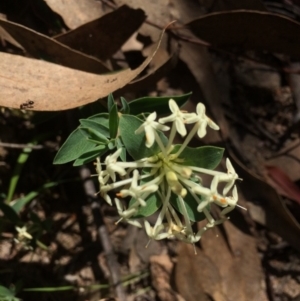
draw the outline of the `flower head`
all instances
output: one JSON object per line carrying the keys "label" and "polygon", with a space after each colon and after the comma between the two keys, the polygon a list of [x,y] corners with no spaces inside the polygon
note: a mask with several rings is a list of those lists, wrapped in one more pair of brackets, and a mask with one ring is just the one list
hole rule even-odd
{"label": "flower head", "polygon": [[15,228],[18,233],[18,239],[19,241],[30,240],[33,238],[32,235],[27,232],[27,228],[28,227],[24,226],[21,228],[16,226]]}
{"label": "flower head", "polygon": [[[120,220],[141,227],[140,223],[136,216],[144,218],[144,227],[148,236],[152,239],[158,240],[166,238],[175,238],[193,244],[200,240],[204,232],[226,220],[226,215],[235,208],[238,200],[238,195],[235,183],[238,177],[229,159],[226,159],[227,173],[204,168],[207,164],[206,161],[216,160],[216,166],[220,161],[220,151],[213,147],[210,148],[211,154],[207,155],[207,148],[190,148],[186,151],[187,145],[196,134],[200,137],[205,136],[207,125],[216,131],[220,128],[205,115],[205,107],[200,102],[197,106],[197,114],[193,113],[182,112],[174,100],[170,98],[169,103],[171,115],[156,121],[156,113],[154,112],[147,117],[145,121],[139,120],[135,117],[131,119],[130,115],[124,115],[120,117],[126,119],[126,132],[120,128],[118,137],[134,160],[126,162],[117,161],[122,151],[120,149],[107,156],[102,165],[97,158],[96,168],[100,185],[100,195],[111,205],[111,194],[115,194],[115,202]],[[193,232],[192,224],[198,216],[205,217],[207,221],[205,226],[196,233]],[[222,208],[219,219],[214,219],[210,212],[210,205],[216,205]],[[145,218],[158,210],[160,210],[155,223],[152,227]],[[176,133],[186,137],[182,145],[172,145]],[[157,131],[170,130],[164,123],[173,122],[167,143],[167,137]],[[201,181],[202,174],[212,178],[210,185],[206,186]],[[185,123],[196,123],[188,135],[185,127]],[[219,185],[220,182],[225,182],[225,186],[221,194]],[[146,136],[146,142],[138,135],[143,132]],[[132,133],[128,134],[130,123],[134,124],[132,128]],[[209,156],[200,161],[198,156]],[[125,207],[123,203],[131,202]],[[138,147],[138,153],[134,148]],[[155,142],[155,147],[151,148]]]}

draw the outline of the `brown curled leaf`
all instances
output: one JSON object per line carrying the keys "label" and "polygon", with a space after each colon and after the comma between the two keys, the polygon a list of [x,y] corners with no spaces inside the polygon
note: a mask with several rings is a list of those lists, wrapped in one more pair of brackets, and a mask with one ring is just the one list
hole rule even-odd
{"label": "brown curled leaf", "polygon": [[83,71],[95,73],[99,74],[110,71],[106,65],[99,60],[91,56],[86,55],[63,44],[49,37],[24,26],[16,23],[0,19],[0,24],[17,42],[21,44],[30,55],[38,59],[43,59],[58,64]]}
{"label": "brown curled leaf", "polygon": [[[25,104],[24,109],[30,109],[40,111],[52,111],[65,110],[88,104],[106,96],[123,87],[130,82],[145,69],[152,59],[160,45],[164,30],[163,30],[155,48],[145,61],[137,68],[133,70],[129,69],[111,74],[101,75],[84,72],[68,68],[47,62],[4,53],[0,53],[0,60],[1,64],[0,75],[0,106],[18,108]],[[25,106],[30,102],[31,106]]]}

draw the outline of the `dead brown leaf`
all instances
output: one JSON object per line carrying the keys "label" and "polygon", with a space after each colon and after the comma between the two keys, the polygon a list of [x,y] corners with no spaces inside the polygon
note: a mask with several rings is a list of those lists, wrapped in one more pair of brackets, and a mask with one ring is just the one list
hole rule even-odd
{"label": "dead brown leaf", "polygon": [[218,268],[200,249],[196,247],[197,256],[195,255],[193,246],[184,243],[180,243],[178,255],[178,261],[175,270],[175,281],[178,292],[184,297],[186,301],[192,301],[196,300],[201,301],[210,301],[212,296],[214,301],[224,301],[228,299],[223,295],[221,287],[221,280]]}
{"label": "dead brown leaf", "polygon": [[78,0],[74,1],[54,0],[45,0],[45,1],[51,9],[57,13],[61,16],[68,27],[72,29],[76,28],[92,20],[96,19],[100,17],[104,14],[103,9],[101,3],[93,0]]}
{"label": "dead brown leaf", "polygon": [[[173,290],[170,283],[171,279],[171,275],[173,268],[173,264],[168,255],[158,255],[150,257],[150,267],[152,280],[152,284],[156,291],[158,296],[161,301],[186,301],[180,295]],[[198,298],[193,300],[199,300]]]}
{"label": "dead brown leaf", "polygon": [[299,57],[300,49],[300,24],[292,19],[273,13],[257,11],[236,10],[234,11],[220,12],[208,14],[186,24],[198,37],[210,43],[216,47],[237,47],[241,50],[245,49],[258,50],[262,51],[265,50],[289,55]]}
{"label": "dead brown leaf", "polygon": [[263,301],[267,299],[264,277],[259,256],[257,252],[256,241],[252,236],[239,229],[243,227],[240,222],[238,228],[230,222],[225,222],[224,225],[226,239],[220,230],[220,228],[216,227],[209,231],[202,237],[201,244],[203,248],[203,251],[218,268],[221,281],[220,286],[224,295],[226,296],[228,300],[241,300],[239,301],[258,300]]}
{"label": "dead brown leaf", "polygon": [[64,110],[77,107],[89,103],[93,102],[123,87],[135,78],[151,61],[160,45],[163,31],[152,54],[137,68],[133,70],[128,69],[114,74],[100,75],[93,74],[71,69],[50,63],[5,53],[0,53],[1,68],[0,75],[0,105],[6,107],[19,108],[25,104],[31,103],[30,107],[26,106],[24,107],[40,111],[49,111]]}
{"label": "dead brown leaf", "polygon": [[214,301],[229,300],[237,300],[241,301],[256,300],[267,300],[264,284],[264,278],[260,263],[260,259],[256,250],[256,243],[253,237],[244,233],[228,222],[225,225],[227,241],[220,231],[219,226],[205,233],[201,240],[203,250],[197,249],[197,255],[194,255],[193,246],[182,244],[178,255],[178,262],[175,275],[176,283],[179,292],[187,301],[191,300],[210,300],[211,297]]}
{"label": "dead brown leaf", "polygon": [[88,72],[100,74],[109,71],[107,66],[99,60],[72,49],[67,46],[62,44],[47,36],[39,33],[24,26],[15,23],[0,19],[0,25],[24,47],[29,54],[38,59],[43,59],[68,67]]}
{"label": "dead brown leaf", "polygon": [[64,34],[55,37],[56,40],[72,48],[90,55],[95,56],[102,60],[105,60],[112,56],[130,37],[143,23],[146,18],[145,13],[140,9],[132,9],[125,4],[116,10],[90,22],[86,23],[79,27]]}

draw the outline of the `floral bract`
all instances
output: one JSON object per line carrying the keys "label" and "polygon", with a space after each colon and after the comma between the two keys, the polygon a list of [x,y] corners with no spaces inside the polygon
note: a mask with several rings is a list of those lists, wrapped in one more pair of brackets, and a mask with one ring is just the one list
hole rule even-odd
{"label": "floral bract", "polygon": [[[196,113],[190,113],[181,111],[174,100],[170,99],[169,104],[171,115],[160,119],[156,122],[156,111],[149,115],[144,121],[132,115],[120,115],[119,136],[125,148],[134,161],[123,162],[119,159],[122,149],[120,148],[106,158],[102,164],[97,158],[96,168],[100,185],[100,195],[112,206],[112,195],[120,217],[119,221],[124,221],[139,227],[143,225],[150,239],[175,238],[190,243],[199,241],[204,232],[227,219],[226,214],[235,208],[238,200],[238,195],[235,183],[238,177],[230,161],[226,159],[227,173],[213,170],[220,162],[223,152],[221,148],[206,147],[191,148],[187,146],[194,136],[204,137],[207,132],[207,126],[214,130],[219,130],[218,125],[205,115],[205,107],[201,102],[197,106]],[[207,219],[206,225],[195,234],[192,229],[192,222]],[[210,208],[214,204],[222,208],[219,219],[214,218],[210,212]],[[152,227],[145,218],[158,210],[160,210],[155,223]],[[182,145],[172,145],[177,132],[185,139]],[[201,175],[208,175],[211,179],[211,184],[206,187],[202,182]],[[161,131],[169,131],[168,139]],[[186,125],[191,124],[191,130],[187,132]],[[221,194],[220,182],[223,188]],[[124,199],[132,198],[129,202]],[[171,127],[166,126],[167,122]]]}

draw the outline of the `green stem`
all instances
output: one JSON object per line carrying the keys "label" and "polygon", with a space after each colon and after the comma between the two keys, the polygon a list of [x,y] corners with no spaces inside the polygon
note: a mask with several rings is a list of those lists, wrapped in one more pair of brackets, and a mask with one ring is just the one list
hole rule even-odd
{"label": "green stem", "polygon": [[171,131],[169,137],[168,143],[166,149],[167,153],[170,153],[168,152],[172,149],[171,147],[173,143],[176,133],[176,127],[175,122],[173,122]]}
{"label": "green stem", "polygon": [[188,144],[194,136],[198,129],[198,123],[196,123],[188,135],[183,143],[180,148],[175,155],[176,159],[178,157]]}
{"label": "green stem", "polygon": [[165,147],[162,142],[157,132],[155,130],[154,134],[155,132],[155,139],[164,156],[166,159],[167,157],[167,153]]}
{"label": "green stem", "polygon": [[183,215],[185,220],[185,224],[188,231],[188,233],[192,234],[193,232],[191,227],[190,220],[188,216],[187,209],[186,211],[186,206],[185,206],[183,198],[179,195],[177,195],[178,199],[179,199]]}
{"label": "green stem", "polygon": [[171,189],[169,187],[168,190],[166,197],[163,199],[162,197],[163,206],[161,210],[157,219],[154,227],[156,227],[162,224],[163,222],[164,217],[166,212],[166,210],[169,204],[169,201],[171,193]]}

